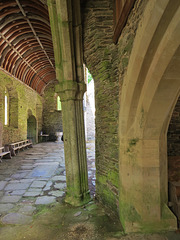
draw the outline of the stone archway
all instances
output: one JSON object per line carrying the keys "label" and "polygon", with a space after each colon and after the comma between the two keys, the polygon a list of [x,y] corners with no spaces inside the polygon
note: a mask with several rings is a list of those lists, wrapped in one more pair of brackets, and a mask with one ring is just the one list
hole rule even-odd
{"label": "stone archway", "polygon": [[179,43],[180,35],[180,23],[179,19],[180,9],[180,3],[169,0],[163,1],[153,0],[148,2],[144,15],[143,21],[139,25],[133,47],[126,75],[123,84],[122,93],[120,101],[121,107],[119,118],[119,130],[120,148],[119,171],[120,181],[119,196],[120,208],[120,218],[124,227],[127,232],[138,231],[166,230],[176,228],[176,219],[167,206],[168,202],[167,183],[168,183],[167,172],[167,129],[173,109],[179,95],[180,85],[180,73],[178,69],[180,53]]}
{"label": "stone archway", "polygon": [[37,125],[36,118],[32,115],[28,117],[27,122],[27,139],[30,139],[31,140],[33,144],[37,143]]}

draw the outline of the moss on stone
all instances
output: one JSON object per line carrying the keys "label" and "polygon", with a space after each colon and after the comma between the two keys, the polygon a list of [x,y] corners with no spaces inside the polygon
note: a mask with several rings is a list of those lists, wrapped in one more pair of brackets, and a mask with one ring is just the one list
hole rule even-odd
{"label": "moss on stone", "polygon": [[126,68],[128,64],[129,60],[129,58],[123,58],[122,60],[122,64],[123,68]]}
{"label": "moss on stone", "polygon": [[[38,121],[38,127],[41,127],[42,123],[42,97],[36,92],[32,89],[27,86],[23,83],[22,82],[15,79],[1,71],[0,72],[0,83],[1,91],[3,92],[6,86],[9,93],[9,102],[10,106],[9,113],[9,124],[8,126],[4,126],[4,129],[2,137],[3,141],[2,142],[3,145],[9,143],[19,141],[27,138],[27,125],[28,111],[30,111],[32,115],[34,115]],[[4,114],[3,110],[5,108],[0,109],[0,115],[3,116]]]}

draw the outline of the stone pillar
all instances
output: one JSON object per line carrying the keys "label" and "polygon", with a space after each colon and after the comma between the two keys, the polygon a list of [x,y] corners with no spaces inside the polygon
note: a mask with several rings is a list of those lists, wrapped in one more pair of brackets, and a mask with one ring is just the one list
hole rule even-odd
{"label": "stone pillar", "polygon": [[3,89],[4,88],[0,87],[0,148],[2,146],[3,132],[4,117],[4,109],[3,105],[4,101],[3,94]]}
{"label": "stone pillar", "polygon": [[54,49],[56,66],[56,76],[59,82],[57,86],[56,91],[60,96],[62,104],[62,112],[64,145],[65,155],[66,173],[67,187],[66,202],[76,206],[81,205],[90,200],[90,196],[88,186],[87,164],[84,127],[83,101],[83,97],[86,87],[84,81],[83,70],[82,47],[82,33],[80,9],[80,0],[48,0],[48,6],[50,18]]}
{"label": "stone pillar", "polygon": [[83,97],[86,87],[85,83],[78,83],[74,81],[64,81],[58,85],[59,89],[58,93],[60,96],[62,104],[63,133],[64,141],[65,160],[66,170],[67,191],[65,201],[75,206],[82,205],[90,200],[90,194],[88,188],[87,160],[86,153],[85,139],[84,124],[83,101]]}

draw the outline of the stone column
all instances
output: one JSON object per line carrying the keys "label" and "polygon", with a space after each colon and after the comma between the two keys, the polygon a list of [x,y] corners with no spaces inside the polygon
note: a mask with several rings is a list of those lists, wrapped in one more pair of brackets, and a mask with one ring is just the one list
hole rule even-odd
{"label": "stone column", "polygon": [[4,106],[3,108],[4,99],[3,94],[4,90],[1,86],[0,89],[0,147],[2,146],[3,132],[4,117]]}
{"label": "stone column", "polygon": [[90,194],[88,188],[87,160],[86,153],[85,138],[84,125],[83,102],[83,95],[87,86],[83,83],[78,83],[74,81],[64,81],[57,86],[59,89],[58,93],[60,96],[62,103],[63,132],[64,142],[65,159],[66,171],[67,191],[65,201],[75,206],[82,205],[90,200]]}
{"label": "stone column", "polygon": [[62,103],[62,110],[63,130],[65,157],[67,187],[66,202],[76,206],[89,201],[90,197],[88,186],[87,164],[84,127],[83,100],[83,96],[86,89],[86,86],[84,82],[83,70],[82,47],[82,30],[81,25],[80,4],[80,0],[48,0],[48,8],[49,10],[54,49],[56,66],[56,76],[59,82],[57,86],[56,91],[60,96]]}

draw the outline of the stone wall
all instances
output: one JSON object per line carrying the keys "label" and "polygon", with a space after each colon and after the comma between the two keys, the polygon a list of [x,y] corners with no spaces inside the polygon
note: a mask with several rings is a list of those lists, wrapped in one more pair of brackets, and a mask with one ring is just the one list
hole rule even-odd
{"label": "stone wall", "polygon": [[63,131],[62,124],[62,111],[58,111],[57,108],[57,96],[58,96],[55,92],[55,83],[50,83],[46,88],[44,92],[43,115],[43,133],[46,133],[50,135],[50,140],[55,140],[56,131],[57,132],[61,132]]}
{"label": "stone wall", "polygon": [[180,98],[179,98],[174,109],[171,120],[169,126],[167,136],[168,155],[169,156],[180,156]]}
{"label": "stone wall", "polygon": [[107,204],[113,211],[117,211],[118,193],[118,137],[117,133],[118,123],[119,96],[118,77],[117,73],[118,69],[118,62],[117,47],[112,43],[113,23],[113,1],[107,1],[103,0],[99,1],[89,1],[91,0],[85,2],[83,20],[84,22],[84,57],[85,63],[89,70],[94,80],[95,88],[95,104],[96,112],[95,116],[96,136],[96,197],[105,204]]}
{"label": "stone wall", "polygon": [[[24,84],[1,71],[0,72],[0,125],[2,129],[0,137],[1,140],[0,145],[2,145],[22,140],[27,138],[27,120],[30,115],[32,115],[36,118],[37,126],[41,127],[42,123],[42,97],[33,90],[28,87]],[[9,101],[9,119],[7,127],[4,124],[4,113],[5,109],[4,104],[5,88],[7,89]]]}
{"label": "stone wall", "polygon": [[147,1],[137,0],[119,40],[117,45],[113,44],[112,40],[113,34],[113,0],[99,0],[95,1],[91,0],[87,0],[84,4],[83,8],[84,36],[83,34],[84,44],[84,59],[85,63],[93,77],[95,84],[95,100],[96,112],[95,116],[96,134],[96,170],[97,168],[96,194],[97,198],[110,208],[114,213],[118,213],[118,196],[119,174],[119,169],[118,162],[119,158],[118,123],[118,118],[120,105],[119,101],[124,75],[126,71],[138,24]]}

